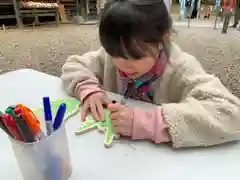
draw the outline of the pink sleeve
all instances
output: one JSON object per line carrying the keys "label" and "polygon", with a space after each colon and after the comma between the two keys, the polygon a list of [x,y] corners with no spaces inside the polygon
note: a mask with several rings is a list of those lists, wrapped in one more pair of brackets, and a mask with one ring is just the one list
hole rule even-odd
{"label": "pink sleeve", "polygon": [[83,102],[86,97],[91,94],[97,92],[104,92],[100,87],[99,83],[93,80],[89,79],[90,80],[86,80],[82,82],[78,83],[75,89],[75,96],[80,99],[81,102]]}
{"label": "pink sleeve", "polygon": [[132,138],[135,139],[148,139],[153,141],[156,143],[168,142],[170,141],[170,137],[168,133],[168,129],[166,124],[164,123],[162,113],[161,108],[157,108],[150,112],[147,112],[142,109],[138,108],[134,108],[134,112],[133,129]]}

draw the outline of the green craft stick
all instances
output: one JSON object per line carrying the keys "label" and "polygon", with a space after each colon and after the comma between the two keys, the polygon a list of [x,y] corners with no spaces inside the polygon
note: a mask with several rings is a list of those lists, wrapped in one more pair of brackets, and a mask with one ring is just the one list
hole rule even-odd
{"label": "green craft stick", "polygon": [[[84,133],[97,128],[100,131],[104,132],[104,146],[107,147],[111,147],[113,140],[119,137],[114,131],[112,126],[112,122],[110,118],[109,117],[110,112],[106,109],[104,111],[105,116],[105,120],[103,121],[98,121],[100,122],[95,121],[91,115],[88,115],[85,121],[81,123],[81,127],[77,129],[75,133],[76,135],[80,135]],[[81,103],[79,100],[75,99],[71,98],[73,99],[59,99],[51,102],[52,114],[55,115],[57,111],[60,104],[65,103],[67,108],[65,116],[65,122],[75,115],[79,112],[79,106]],[[43,114],[43,107],[41,104],[41,107],[33,111],[37,116],[41,114]]]}
{"label": "green craft stick", "polygon": [[115,139],[115,135],[111,134],[110,132],[109,134],[109,130],[106,130],[105,138],[104,143],[105,147],[107,147],[107,148],[111,146],[114,139]]}
{"label": "green craft stick", "polygon": [[77,135],[79,135],[89,131],[98,127],[100,123],[101,122],[98,122],[90,120],[85,120],[87,121],[82,122],[81,128],[80,128],[74,133]]}
{"label": "green craft stick", "polygon": [[[112,143],[114,139],[118,138],[118,136],[114,131],[112,125],[111,119],[109,117],[110,112],[106,109],[104,111],[105,116],[105,120],[104,121],[96,122],[91,115],[88,115],[85,121],[83,122],[82,123],[80,127],[76,132],[77,135],[82,134],[96,128],[96,126],[98,130],[104,133],[104,146],[108,148],[111,147]],[[91,125],[89,124],[90,122],[92,123]]]}
{"label": "green craft stick", "polygon": [[109,147],[110,145],[111,147],[112,142],[116,137],[117,139],[117,136],[114,131],[112,126],[112,122],[110,118],[109,119],[110,115],[110,114],[108,110],[105,110],[105,122],[104,122],[106,127],[105,138],[105,146]]}

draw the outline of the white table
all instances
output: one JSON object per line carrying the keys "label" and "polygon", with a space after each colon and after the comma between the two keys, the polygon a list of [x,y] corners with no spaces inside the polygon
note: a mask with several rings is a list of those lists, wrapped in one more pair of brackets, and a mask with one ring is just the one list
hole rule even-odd
{"label": "white table", "polygon": [[[115,144],[112,148],[108,149],[104,148],[103,143],[103,136],[96,131],[90,132],[82,136],[75,136],[74,132],[80,124],[80,117],[75,117],[66,124],[73,169],[73,173],[70,180],[125,180],[144,180],[148,178],[152,180],[221,180],[225,179],[234,180],[240,179],[239,169],[240,165],[240,143],[235,143],[213,148],[181,150],[174,150],[164,145],[154,145],[149,142],[130,142],[125,140],[120,144]],[[1,91],[0,98],[0,109],[4,110],[8,105],[13,104],[22,103],[30,107],[38,107],[41,102],[43,96],[50,96],[52,99],[67,98],[67,94],[63,91],[61,82],[59,78],[55,77],[32,70],[24,69],[5,74],[0,76],[0,87]],[[19,168],[18,168],[9,140],[1,130],[0,135],[0,169],[1,179],[5,180],[22,180]],[[147,107],[147,105],[137,103],[138,105]],[[126,143],[131,143],[132,148]],[[133,101],[129,104],[136,104]],[[120,98],[118,96],[113,98]]]}

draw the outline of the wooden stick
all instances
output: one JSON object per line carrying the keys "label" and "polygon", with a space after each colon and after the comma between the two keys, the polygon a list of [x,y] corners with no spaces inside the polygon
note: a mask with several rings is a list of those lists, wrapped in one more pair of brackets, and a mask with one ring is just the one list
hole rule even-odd
{"label": "wooden stick", "polygon": [[6,29],[4,23],[2,26],[5,33]]}

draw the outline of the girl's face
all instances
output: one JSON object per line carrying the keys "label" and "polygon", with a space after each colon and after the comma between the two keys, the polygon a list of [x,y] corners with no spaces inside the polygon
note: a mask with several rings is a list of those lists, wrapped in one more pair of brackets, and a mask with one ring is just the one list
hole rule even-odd
{"label": "girl's face", "polygon": [[113,58],[113,62],[117,68],[126,74],[129,78],[134,79],[135,79],[146,73],[155,65],[156,60],[157,59],[151,56],[147,56],[140,59],[136,60],[129,59],[127,60],[123,58]]}
{"label": "girl's face", "polygon": [[156,47],[151,47],[150,53],[147,53],[146,56],[143,57],[139,59],[133,59],[129,58],[127,59],[120,57],[115,57],[113,58],[113,62],[117,68],[126,74],[129,78],[134,79],[135,79],[141,76],[150,71],[151,68],[155,65],[159,52],[162,47],[158,47],[154,46]]}

